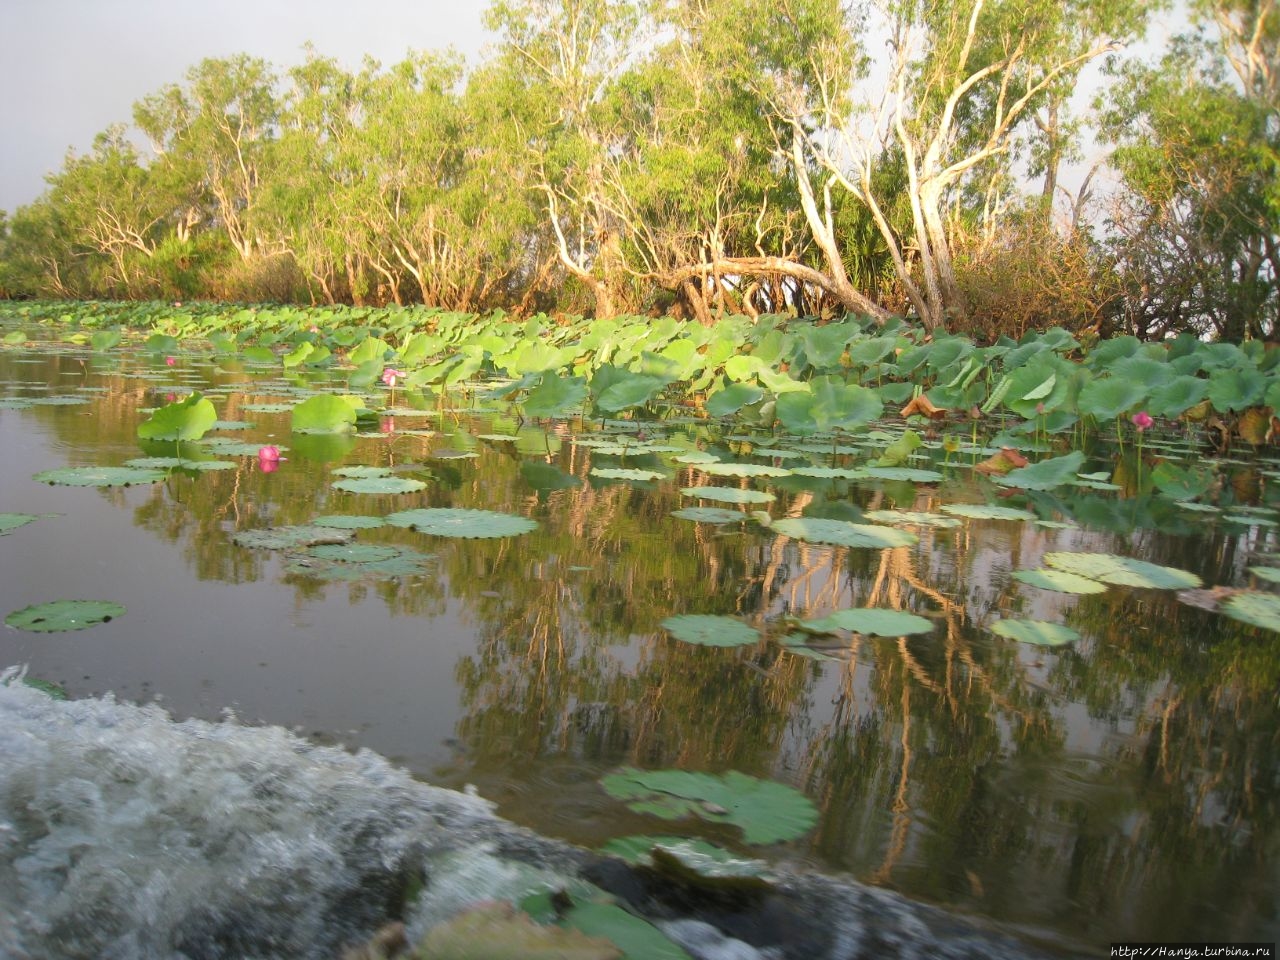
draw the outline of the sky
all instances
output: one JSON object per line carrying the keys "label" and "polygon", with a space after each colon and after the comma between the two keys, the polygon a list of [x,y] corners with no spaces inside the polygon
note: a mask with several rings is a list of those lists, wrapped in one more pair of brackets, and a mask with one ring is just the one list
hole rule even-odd
{"label": "sky", "polygon": [[451,45],[474,62],[491,39],[480,23],[487,0],[0,0],[0,210],[10,211],[37,198],[45,188],[44,176],[61,168],[67,150],[88,151],[96,134],[115,122],[130,123],[133,103],[168,84],[181,82],[188,68],[205,58],[247,53],[282,68],[304,61],[303,45],[310,40],[321,55],[334,57],[347,67],[357,68],[367,53],[387,65],[398,61],[411,49],[443,50]]}

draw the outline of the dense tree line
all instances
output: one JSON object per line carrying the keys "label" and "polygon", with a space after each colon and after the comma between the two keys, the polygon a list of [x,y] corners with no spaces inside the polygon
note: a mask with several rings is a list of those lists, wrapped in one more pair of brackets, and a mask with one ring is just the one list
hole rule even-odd
{"label": "dense tree line", "polygon": [[[710,321],[727,312],[909,314],[925,326],[996,336],[1054,323],[1155,337],[1190,328],[1231,339],[1274,336],[1280,304],[1280,13],[1275,0],[1192,0],[1190,28],[1153,64],[1125,53],[1157,8],[1153,0],[793,0],[762,5],[745,0],[496,0],[485,15],[498,40],[489,58],[470,69],[453,53],[419,52],[388,68],[369,60],[356,72],[311,50],[304,64],[282,72],[251,56],[207,60],[134,106],[133,122],[100,133],[88,154],[69,155],[41,198],[0,220],[0,292],[10,296],[210,298],[364,303],[421,302],[465,311],[666,312]],[[1107,144],[1118,187],[1092,199],[1088,185],[1068,197],[1059,178],[1090,135]],[[1083,69],[1104,62],[1110,82],[1088,111],[1073,117]]]}

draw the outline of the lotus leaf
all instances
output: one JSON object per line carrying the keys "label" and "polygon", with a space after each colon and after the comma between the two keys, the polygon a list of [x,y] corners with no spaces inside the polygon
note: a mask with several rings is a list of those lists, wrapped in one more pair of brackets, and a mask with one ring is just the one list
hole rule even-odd
{"label": "lotus leaf", "polygon": [[779,533],[804,541],[860,548],[890,548],[912,545],[919,541],[913,534],[894,528],[875,525],[867,525],[829,519],[802,517],[781,519],[773,522],[772,529]]}
{"label": "lotus leaf", "polygon": [[609,413],[615,413],[632,407],[645,405],[650,401],[670,382],[662,377],[639,375],[624,371],[625,376],[615,381],[595,398],[594,404],[597,410]]}
{"label": "lotus leaf", "polygon": [[772,502],[776,499],[776,495],[768,492],[730,487],[706,486],[695,486],[681,489],[681,493],[687,496],[718,502],[742,504],[760,504]]}
{"label": "lotus leaf", "polygon": [[395,526],[406,527],[434,536],[481,539],[514,536],[529,532],[537,528],[536,521],[517,515],[485,510],[460,508],[420,508],[393,513],[386,518],[387,522]]}
{"label": "lotus leaf", "polygon": [[358,398],[328,394],[321,394],[302,401],[292,409],[291,428],[295,433],[339,433],[354,432],[358,410],[362,405]]}
{"label": "lotus leaf", "polygon": [[5,535],[16,529],[39,519],[57,516],[56,514],[35,515],[22,513],[0,513],[0,535]]}
{"label": "lotus leaf", "polygon": [[1151,474],[1152,481],[1161,493],[1175,500],[1190,500],[1206,492],[1214,482],[1215,474],[1212,470],[1201,467],[1193,467],[1181,468],[1169,461],[1164,461],[1155,467]]}
{"label": "lotus leaf", "polygon": [[870,466],[857,469],[854,473],[853,479],[869,479],[926,483],[937,482],[943,480],[943,475],[937,471],[919,468]]}
{"label": "lotus leaf", "polygon": [[386,522],[384,518],[380,517],[356,515],[327,515],[316,518],[312,522],[315,526],[330,527],[343,530],[372,529],[385,526]]}
{"label": "lotus leaf", "polygon": [[5,624],[18,629],[34,632],[63,632],[85,629],[100,623],[108,622],[124,613],[126,608],[118,604],[104,601],[62,600],[27,607],[9,614],[5,619]]}
{"label": "lotus leaf", "polygon": [[109,487],[156,483],[165,480],[168,475],[167,471],[151,469],[139,469],[127,467],[79,467],[75,468],[62,468],[44,471],[33,476],[35,481],[57,485]]}
{"label": "lotus leaf", "polygon": [[1280,595],[1251,591],[1243,591],[1228,598],[1220,607],[1221,612],[1232,618],[1245,623],[1275,631],[1280,631]]}
{"label": "lotus leaf", "polygon": [[1146,396],[1146,388],[1142,383],[1114,377],[1093,380],[1083,386],[1077,400],[1077,407],[1082,414],[1092,415],[1100,420],[1110,420],[1128,412],[1142,402]]}
{"label": "lotus leaf", "polygon": [[653,835],[634,835],[611,839],[600,848],[601,852],[615,856],[635,866],[654,866],[653,854],[658,849],[678,860],[690,871],[706,878],[732,878],[761,877],[768,872],[768,864],[761,860],[747,859],[706,841],[675,836]]}
{"label": "lotus leaf", "polygon": [[232,536],[233,542],[243,547],[262,549],[292,549],[321,544],[344,544],[353,539],[354,533],[348,530],[316,525],[294,525],[273,528],[242,530]]}
{"label": "lotus leaf", "polygon": [[564,915],[562,924],[589,938],[602,938],[621,949],[624,960],[694,960],[688,953],[660,932],[655,926],[614,904],[594,901],[576,902]]}
{"label": "lotus leaf", "polygon": [[1062,646],[1080,639],[1080,635],[1074,630],[1064,625],[1045,621],[1004,619],[994,623],[991,628],[994,633],[1019,642],[1042,646]]}
{"label": "lotus leaf", "polygon": [[696,465],[698,469],[709,475],[716,476],[755,477],[780,477],[790,475],[791,471],[787,469],[767,465],[743,463],[726,463],[716,462]]}
{"label": "lotus leaf", "polygon": [[400,555],[400,549],[392,546],[361,544],[322,544],[310,548],[307,553],[311,556],[326,560],[350,563],[368,563],[387,560]]}
{"label": "lotus leaf", "polygon": [[1078,595],[1102,593],[1107,589],[1105,584],[1096,580],[1073,573],[1055,569],[1037,569],[1033,570],[1016,571],[1012,575],[1015,579],[1032,586],[1053,591]]}
{"label": "lotus leaf", "polygon": [[1084,462],[1086,456],[1080,451],[1073,451],[1063,456],[1046,459],[1030,465],[1014,469],[1003,475],[993,477],[994,481],[1000,485],[1032,490],[1047,490],[1074,481],[1076,473]]}
{"label": "lotus leaf", "polygon": [[877,523],[894,524],[899,524],[945,528],[960,526],[960,521],[955,518],[927,512],[900,510],[875,510],[864,513],[865,518]]}
{"label": "lotus leaf", "polygon": [[988,519],[1021,521],[1036,520],[1036,515],[1028,511],[1015,508],[992,505],[968,504],[950,504],[939,507],[943,512],[953,515],[973,519]]}
{"label": "lotus leaf", "polygon": [[933,630],[933,622],[923,617],[903,611],[871,608],[856,608],[837,611],[822,619],[799,622],[800,628],[813,633],[831,633],[837,630],[845,630],[862,634],[886,637],[894,637],[926,633]]}
{"label": "lotus leaf", "polygon": [[714,822],[734,824],[743,830],[745,841],[750,844],[768,844],[797,838],[813,827],[818,818],[817,809],[802,793],[784,784],[760,780],[732,770],[722,776],[677,770],[647,771],[625,768],[603,778],[601,784],[611,796],[624,802],[636,813],[649,813],[671,821],[692,815]]}
{"label": "lotus leaf", "polygon": [[213,427],[218,418],[212,403],[198,392],[194,392],[181,401],[169,404],[159,409],[147,420],[138,426],[137,434],[140,439],[186,441],[197,440]]}
{"label": "lotus leaf", "polygon": [[[796,476],[824,479],[858,479],[865,478],[869,475],[866,470],[807,466],[791,467],[791,473]],[[942,479],[940,474],[937,479]]]}
{"label": "lotus leaf", "polygon": [[588,391],[586,380],[581,377],[562,377],[550,374],[544,374],[538,386],[529,392],[519,410],[526,416],[533,418],[551,418],[568,416],[580,410]]}
{"label": "lotus leaf", "polygon": [[[624,955],[619,947],[609,940],[556,926],[542,926],[507,903],[486,903],[461,913],[431,928],[413,955],[441,960],[622,960]],[[360,955],[384,956],[371,951],[360,951]]]}
{"label": "lotus leaf", "polygon": [[375,477],[362,477],[338,480],[333,483],[334,488],[353,493],[372,494],[401,494],[415,492],[426,488],[427,484],[420,480],[410,478],[393,476],[379,476]]}
{"label": "lotus leaf", "polygon": [[1217,370],[1209,382],[1208,397],[1215,410],[1220,412],[1245,410],[1262,402],[1268,382],[1262,373],[1250,367]]}
{"label": "lotus leaf", "polygon": [[729,647],[757,643],[761,636],[755,629],[732,617],[713,615],[681,615],[664,619],[661,625],[677,639],[698,645],[720,647]]}
{"label": "lotus leaf", "polygon": [[1195,376],[1180,375],[1152,389],[1147,404],[1148,412],[1154,417],[1176,418],[1208,397],[1209,381]]}
{"label": "lotus leaf", "polygon": [[765,390],[752,384],[742,383],[732,383],[708,397],[705,406],[707,413],[714,417],[725,417],[737,412],[741,408],[758,402],[765,396]]}
{"label": "lotus leaf", "polygon": [[231,461],[219,460],[195,460],[179,457],[162,457],[158,456],[137,458],[126,461],[124,466],[132,468],[147,469],[179,469],[197,471],[213,471],[237,468],[237,464]]}
{"label": "lotus leaf", "polygon": [[605,479],[640,481],[648,481],[661,479],[663,474],[656,471],[640,469],[594,467],[590,471],[590,475]]}
{"label": "lotus leaf", "polygon": [[391,468],[362,465],[339,467],[332,470],[333,475],[346,478],[361,478],[384,477],[392,474]]}
{"label": "lotus leaf", "polygon": [[672,512],[672,516],[687,520],[717,524],[733,523],[747,519],[746,515],[739,511],[710,507],[687,507]]}
{"label": "lotus leaf", "polygon": [[520,471],[524,479],[534,490],[547,491],[562,489],[570,489],[581,485],[581,479],[565,472],[553,465],[539,460],[526,460],[521,462]]}
{"label": "lotus leaf", "polygon": [[1190,572],[1139,560],[1109,554],[1074,552],[1054,552],[1045,555],[1044,562],[1054,568],[1088,578],[1116,585],[1162,589],[1189,589],[1203,586],[1200,578]]}

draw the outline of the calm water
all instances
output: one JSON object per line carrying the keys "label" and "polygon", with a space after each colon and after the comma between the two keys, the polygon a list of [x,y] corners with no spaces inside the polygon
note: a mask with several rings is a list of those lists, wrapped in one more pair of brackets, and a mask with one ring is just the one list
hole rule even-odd
{"label": "calm water", "polygon": [[[1,612],[55,599],[104,599],[126,605],[126,615],[87,631],[47,634],[0,631],[0,666],[21,663],[75,697],[113,692],[121,699],[162,703],[177,716],[221,717],[289,726],[320,741],[371,747],[433,784],[474,784],[507,818],[588,846],[625,833],[673,831],[671,824],[632,814],[601,791],[597,779],[620,765],[744,772],[795,784],[821,807],[819,827],[800,841],[764,852],[769,858],[839,872],[1083,949],[1117,940],[1276,940],[1278,933],[1279,636],[1182,602],[1172,591],[1121,589],[1080,597],[1038,590],[1010,578],[1054,549],[1112,552],[1193,570],[1210,586],[1249,586],[1248,566],[1276,546],[1266,464],[1231,464],[1226,496],[1259,508],[1254,525],[1224,523],[1145,498],[1088,490],[1007,500],[1070,526],[971,520],[954,529],[919,528],[916,547],[856,551],[796,542],[752,523],[717,526],[670,516],[692,502],[679,488],[707,483],[773,492],[770,514],[854,517],[861,508],[932,510],[947,502],[988,500],[990,486],[969,469],[973,457],[925,450],[947,478],[940,483],[708,478],[667,450],[618,458],[577,440],[701,448],[757,464],[833,463],[829,452],[798,440],[776,446],[801,456],[756,456],[750,443],[694,422],[518,424],[508,411],[462,395],[384,420],[377,435],[333,439],[289,436],[289,415],[244,406],[294,403],[305,390],[328,385],[186,355],[170,368],[159,358],[7,350],[0,354],[0,512],[55,514],[0,538]],[[234,532],[307,522],[322,514],[382,515],[416,506],[489,508],[537,519],[536,532],[497,540],[442,539],[394,527],[358,531],[356,543],[406,546],[433,556],[410,576],[366,576],[344,567],[300,566],[297,554],[235,545]],[[102,489],[41,485],[31,475],[62,466],[112,465],[173,450],[137,441],[138,411],[194,389],[206,390],[224,421],[252,424],[208,436],[291,447],[275,473],[241,455],[234,470],[176,473],[154,486]],[[677,613],[731,613],[780,637],[786,616],[817,617],[852,605],[907,609],[935,620],[933,633],[901,639],[856,638],[821,661],[794,655],[774,642],[730,650],[695,647],[669,637],[658,624]],[[430,482],[423,492],[399,495],[354,494],[333,487],[335,467],[393,466]],[[987,629],[1002,616],[1066,622],[1084,639],[1052,651],[1009,642]],[[590,469],[617,466],[659,470],[665,478],[650,482],[601,480]],[[742,850],[736,832],[693,821],[676,828]]]}

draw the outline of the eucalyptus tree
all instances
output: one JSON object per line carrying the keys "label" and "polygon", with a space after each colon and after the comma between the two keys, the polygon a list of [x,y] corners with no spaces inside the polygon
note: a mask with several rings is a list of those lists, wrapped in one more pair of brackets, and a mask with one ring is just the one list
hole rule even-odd
{"label": "eucalyptus tree", "polygon": [[1280,145],[1280,12],[1273,0],[1205,0],[1195,6],[1201,30],[1181,37],[1158,65],[1126,64],[1104,112],[1104,132],[1116,147],[1113,160],[1125,187],[1116,198],[1111,221],[1116,238],[1114,249],[1128,287],[1126,322],[1134,333],[1153,337],[1187,328],[1231,339],[1274,337],[1280,323]]}
{"label": "eucalyptus tree", "polygon": [[150,140],[157,157],[152,166],[186,188],[182,221],[223,231],[234,250],[246,261],[263,252],[264,240],[255,221],[264,164],[280,116],[275,74],[265,61],[242,54],[226,59],[205,59],[188,71],[185,85],[171,84],[134,105],[134,122]]}
{"label": "eucalyptus tree", "polygon": [[[774,101],[791,128],[789,158],[803,187],[810,162],[822,168],[824,207],[818,208],[815,188],[802,190],[809,227],[824,246],[835,242],[828,198],[833,190],[845,190],[867,207],[893,259],[899,283],[916,314],[929,330],[964,319],[966,308],[956,276],[951,230],[953,222],[969,213],[960,207],[966,186],[972,189],[975,179],[1003,176],[1022,128],[1032,122],[1038,108],[1070,91],[1084,65],[1118,49],[1139,25],[1147,4],[1124,1],[1106,4],[1091,0],[892,0],[850,13],[833,0],[823,0],[821,15],[829,40],[810,45],[813,82],[809,89],[779,89]],[[878,173],[884,164],[900,165],[905,197],[911,213],[906,230],[897,229]],[[863,57],[850,38],[865,27],[887,36],[888,62],[876,64],[884,82],[875,84]]]}

